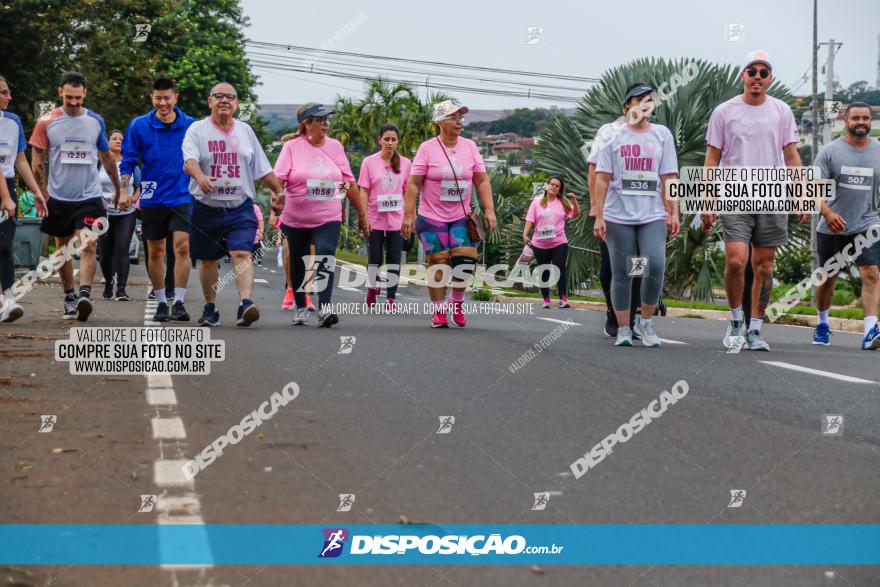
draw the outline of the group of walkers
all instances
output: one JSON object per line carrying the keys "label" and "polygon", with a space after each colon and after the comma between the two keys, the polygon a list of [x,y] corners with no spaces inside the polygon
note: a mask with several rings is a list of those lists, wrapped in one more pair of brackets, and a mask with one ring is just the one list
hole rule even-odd
{"label": "group of walkers", "polygon": [[[176,107],[178,92],[172,80],[157,79],[150,94],[153,110],[132,120],[126,131],[112,130],[108,140],[102,117],[83,106],[87,82],[79,73],[66,73],[58,90],[63,105],[39,119],[31,136],[32,164],[24,159],[24,133],[18,118],[5,111],[10,99],[9,87],[0,77],[0,165],[7,183],[0,185],[3,211],[14,216],[16,169],[33,192],[44,230],[59,247],[106,216],[109,227],[99,244],[106,299],[127,300],[128,250],[137,214],[140,218],[157,322],[191,320],[184,304],[191,260],[200,261],[199,277],[205,304],[198,323],[209,327],[221,324],[216,298],[221,258],[232,258],[239,297],[236,325],[249,326],[261,316],[252,299],[255,262],[263,232],[262,214],[255,202],[257,180],[270,189],[271,223],[282,232],[286,283],[282,307],[293,310],[293,324],[307,324],[314,309],[319,327],[331,327],[340,320],[331,307],[335,261],[346,197],[358,215],[358,228],[368,241],[368,306],[379,304],[379,267],[387,264],[395,279],[386,291],[385,308],[394,310],[400,262],[417,234],[427,259],[432,328],[465,327],[464,292],[476,266],[478,241],[496,229],[491,183],[476,143],[460,135],[468,108],[449,99],[434,106],[433,119],[439,133],[419,146],[412,161],[398,153],[400,130],[390,123],[379,129],[377,151],[363,160],[357,182],[342,143],[328,136],[332,108],[307,102],[297,112],[297,133],[286,137],[273,169],[251,126],[233,117],[239,104],[236,88],[226,82],[215,85],[207,98],[210,115],[198,122]],[[668,128],[652,122],[654,87],[636,81],[621,96],[622,119],[600,127],[587,159],[590,211],[602,256],[600,279],[608,307],[604,330],[622,348],[640,340],[645,347],[663,346],[652,321],[663,291],[667,241],[681,231],[677,200],[667,197],[667,183],[679,174],[675,136]],[[797,126],[789,106],[766,93],[773,78],[771,57],[761,50],[750,53],[740,71],[743,92],[716,107],[707,125],[705,166],[800,167]],[[815,161],[823,177],[837,182],[837,197],[823,204],[817,238],[820,265],[841,252],[878,222],[877,197],[880,180],[880,144],[870,139],[871,109],[855,102],[846,109],[846,134],[823,148]],[[769,303],[776,250],[788,242],[788,216],[778,214],[727,214],[720,216],[726,265],[723,277],[731,314],[723,340],[725,347],[770,350],[762,335],[763,317]],[[566,221],[581,214],[578,196],[565,190],[565,177],[553,174],[525,212],[524,253],[558,271],[559,308],[570,308],[568,297]],[[862,281],[865,330],[862,349],[880,349],[878,322],[880,243],[873,243],[855,259]],[[85,244],[80,254],[79,293],[75,290],[70,260],[59,270],[64,291],[63,317],[85,321],[92,311],[91,290],[96,265],[94,244]],[[813,344],[829,345],[829,309],[834,288],[834,275],[817,289],[819,319]],[[12,285],[11,246],[13,222],[0,223],[0,274],[4,291]],[[1,312],[4,323],[21,318],[23,308],[7,295]],[[753,291],[744,293],[746,265],[754,271]],[[166,274],[166,256],[174,260],[172,293]],[[713,214],[702,214],[702,227],[708,233],[716,220]],[[311,285],[321,282],[316,309],[309,294]],[[550,288],[541,288],[544,309],[551,307]],[[751,295],[750,316],[743,315],[744,295]],[[480,201],[482,221],[471,206],[474,196]],[[440,286],[447,269],[454,277]]]}

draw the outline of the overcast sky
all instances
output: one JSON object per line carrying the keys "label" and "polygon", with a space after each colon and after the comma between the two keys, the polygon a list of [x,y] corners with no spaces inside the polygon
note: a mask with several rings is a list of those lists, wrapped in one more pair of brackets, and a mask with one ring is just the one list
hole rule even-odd
{"label": "overcast sky", "polygon": [[[739,64],[748,51],[760,48],[772,54],[775,76],[790,87],[799,86],[798,95],[810,92],[810,82],[799,84],[811,64],[812,2],[808,0],[741,0],[723,3],[687,0],[602,2],[547,0],[476,1],[460,5],[425,2],[385,2],[342,0],[282,4],[265,0],[242,0],[245,13],[252,21],[246,35],[255,40],[318,47],[363,12],[367,19],[334,45],[336,50],[472,65],[598,78],[605,70],[640,57],[695,57],[717,62]],[[819,0],[819,41],[843,41],[835,62],[835,76],[844,87],[861,79],[876,84],[880,25],[878,0]],[[332,102],[337,94],[360,96],[362,85],[358,81],[300,73],[278,73],[255,68],[263,85],[257,90],[262,103]],[[474,108],[548,107],[553,102],[453,92],[464,103]],[[728,22],[744,25],[743,40],[735,43],[726,39]],[[543,36],[537,44],[526,45],[528,27],[543,26]],[[821,70],[827,50],[820,51],[820,93],[825,88]],[[581,84],[543,80],[547,83]]]}

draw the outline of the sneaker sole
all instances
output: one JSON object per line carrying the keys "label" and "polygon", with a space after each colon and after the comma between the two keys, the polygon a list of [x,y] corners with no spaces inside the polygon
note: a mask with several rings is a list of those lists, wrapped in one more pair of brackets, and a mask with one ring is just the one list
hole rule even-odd
{"label": "sneaker sole", "polygon": [[4,323],[10,323],[15,321],[22,317],[24,314],[23,308],[18,307],[9,312],[8,316],[1,321]]}
{"label": "sneaker sole", "polygon": [[333,314],[328,314],[318,325],[319,328],[329,328],[338,323],[339,319],[337,315]]}
{"label": "sneaker sole", "polygon": [[189,322],[192,318],[187,314],[185,315],[172,315],[170,318],[171,321]]}
{"label": "sneaker sole", "polygon": [[256,306],[252,305],[247,308],[244,312],[241,318],[237,319],[236,326],[247,327],[259,320],[260,316],[259,310]]}
{"label": "sneaker sole", "polygon": [[220,321],[219,320],[216,322],[212,322],[205,320],[200,319],[197,323],[201,326],[215,327],[220,325]]}
{"label": "sneaker sole", "polygon": [[813,345],[822,346],[830,346],[830,342],[821,342],[813,340],[812,343]]}
{"label": "sneaker sole", "polygon": [[615,346],[622,347],[632,347],[633,345],[632,341],[630,340],[626,340],[619,342],[615,342]]}
{"label": "sneaker sole", "polygon": [[431,328],[436,329],[445,328],[449,328],[449,325],[447,324],[432,324]]}
{"label": "sneaker sole", "polygon": [[864,350],[876,350],[880,349],[880,337],[879,337],[872,340],[868,346],[869,347],[864,348]]}
{"label": "sneaker sole", "polygon": [[86,299],[81,299],[77,304],[77,311],[76,320],[83,322],[87,321],[93,309],[91,302]]}

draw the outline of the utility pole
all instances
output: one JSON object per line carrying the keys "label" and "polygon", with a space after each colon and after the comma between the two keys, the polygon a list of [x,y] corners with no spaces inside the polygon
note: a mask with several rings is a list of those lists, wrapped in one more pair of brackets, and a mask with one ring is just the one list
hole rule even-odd
{"label": "utility pole", "polygon": [[828,49],[828,54],[825,69],[825,85],[823,127],[823,144],[828,144],[831,140],[834,120],[832,118],[829,109],[833,101],[834,69],[834,59],[837,50],[843,43],[835,43],[834,39],[830,39],[828,43],[821,43],[820,46],[827,45]]}
{"label": "utility pole", "polygon": [[[818,0],[813,0],[813,24],[812,47],[812,85],[811,108],[811,165],[815,165],[818,153],[818,133],[819,129],[818,114],[818,38],[817,20],[818,16],[817,5]],[[818,267],[818,256],[816,240],[816,235],[818,223],[818,217],[814,213],[811,217],[811,233],[810,237],[811,259],[811,267],[814,272]],[[813,287],[811,296],[814,307],[816,300],[815,287]]]}

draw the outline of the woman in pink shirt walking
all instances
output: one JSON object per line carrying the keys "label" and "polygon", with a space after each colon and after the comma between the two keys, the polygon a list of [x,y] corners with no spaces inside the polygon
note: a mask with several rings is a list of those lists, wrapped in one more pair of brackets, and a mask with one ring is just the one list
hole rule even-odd
{"label": "woman in pink shirt walking", "polygon": [[[566,268],[568,252],[568,243],[565,231],[565,220],[578,216],[580,210],[575,194],[569,193],[563,197],[564,181],[561,176],[552,176],[547,183],[543,197],[533,199],[527,213],[523,236],[524,242],[533,248],[538,267],[552,265],[559,269],[557,288],[560,297],[559,308],[570,308],[567,298],[567,277]],[[540,287],[543,297],[543,308],[550,308],[550,287]],[[534,227],[534,234],[530,240],[529,235]]]}
{"label": "woman in pink shirt walking", "polygon": [[395,276],[386,296],[386,307],[393,311],[399,277],[403,243],[400,230],[403,220],[403,197],[411,165],[410,160],[399,155],[397,148],[399,140],[399,129],[390,123],[380,129],[379,138],[380,150],[364,159],[361,166],[358,183],[362,200],[367,210],[371,230],[369,241],[368,257],[370,285],[367,292],[366,303],[370,306],[376,304],[380,289],[376,284],[379,267],[385,258],[389,273]]}

